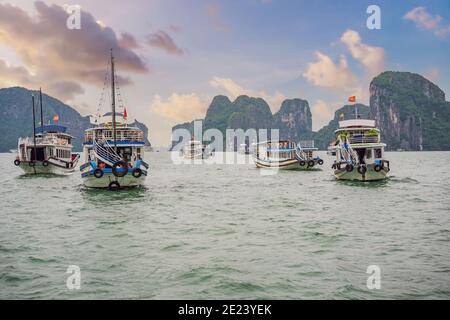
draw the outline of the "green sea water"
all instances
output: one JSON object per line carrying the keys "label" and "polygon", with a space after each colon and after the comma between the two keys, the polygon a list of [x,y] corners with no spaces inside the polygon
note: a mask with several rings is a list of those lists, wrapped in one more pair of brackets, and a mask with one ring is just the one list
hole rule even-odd
{"label": "green sea water", "polygon": [[[2,170],[0,224],[0,299],[232,299],[398,299],[450,299],[450,152],[401,152],[387,153],[392,168],[390,180],[367,183],[335,181],[331,169],[332,159],[322,152],[325,163],[321,172],[281,171],[275,175],[264,175],[251,163],[244,165],[173,165],[167,152],[145,154],[151,168],[144,188],[114,192],[83,188],[79,172],[67,177],[23,176],[18,168],[13,165],[14,154],[0,154],[0,166]],[[66,287],[67,269],[72,264],[81,269],[81,287],[72,291]],[[367,268],[370,264],[378,266],[381,272],[381,289],[367,289]]]}

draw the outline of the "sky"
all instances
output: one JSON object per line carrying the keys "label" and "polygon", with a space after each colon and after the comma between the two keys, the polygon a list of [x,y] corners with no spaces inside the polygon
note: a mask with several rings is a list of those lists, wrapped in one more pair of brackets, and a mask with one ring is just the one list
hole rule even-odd
{"label": "sky", "polygon": [[[110,47],[114,49],[121,96],[129,117],[145,123],[149,128],[149,138],[153,145],[166,146],[170,144],[171,128],[175,124],[202,118],[213,97],[219,94],[227,95],[231,100],[242,94],[265,98],[274,113],[278,110],[283,100],[289,98],[300,98],[308,101],[313,115],[313,129],[317,130],[328,123],[334,115],[335,110],[346,104],[348,96],[356,95],[358,102],[369,104],[369,85],[372,78],[382,72],[389,70],[419,73],[439,86],[446,93],[450,95],[450,0],[405,1],[257,0],[130,0],[126,1],[98,0],[58,1],[0,0],[0,87],[23,86],[33,90],[42,87],[45,92],[67,103],[84,115],[109,112],[108,98],[101,100]],[[377,5],[380,9],[381,29],[369,29],[366,22],[370,15],[366,12],[369,5]],[[71,4],[81,7],[80,29],[68,29],[66,25]]]}

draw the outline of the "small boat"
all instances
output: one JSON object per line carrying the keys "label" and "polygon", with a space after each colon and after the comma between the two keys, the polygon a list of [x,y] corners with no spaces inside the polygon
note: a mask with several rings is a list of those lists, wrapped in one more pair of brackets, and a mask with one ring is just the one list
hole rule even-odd
{"label": "small boat", "polygon": [[137,127],[129,126],[126,122],[126,108],[122,114],[115,111],[115,92],[114,59],[111,51],[111,71],[112,111],[105,114],[98,120],[96,126],[88,129],[85,132],[83,147],[84,160],[80,168],[82,180],[85,186],[95,188],[101,188],[116,189],[130,187],[137,187],[143,185],[148,172],[149,165],[144,160],[144,153],[145,145],[144,132]]}
{"label": "small boat", "polygon": [[243,143],[245,144],[240,144],[238,151],[239,154],[244,154],[246,155],[250,153],[250,149],[248,145],[248,144]]}
{"label": "small boat", "polygon": [[192,139],[186,143],[182,150],[183,157],[187,159],[206,159],[209,157],[210,153],[208,147],[205,145],[201,143],[203,142],[196,140]]}
{"label": "small boat", "polygon": [[80,157],[79,154],[72,152],[73,147],[71,142],[73,137],[66,133],[66,127],[55,124],[43,125],[42,102],[42,92],[40,92],[41,118],[41,124],[39,128],[36,128],[35,122],[34,97],[32,97],[33,113],[33,136],[29,137],[19,138],[18,143],[17,155],[14,164],[19,167],[27,174],[48,174],[65,175],[73,173]]}
{"label": "small boat", "polygon": [[287,140],[285,141],[268,141],[255,144],[255,149],[253,155],[253,160],[258,168],[273,168],[287,170],[306,170],[311,169],[317,165],[323,165],[323,160],[313,154],[318,149],[314,147],[314,141],[304,141],[297,144]]}
{"label": "small boat", "polygon": [[386,144],[382,143],[380,139],[380,130],[376,128],[374,120],[361,119],[357,119],[345,120],[339,121],[339,128],[335,131],[336,137],[335,144],[328,149],[335,152],[336,158],[332,167],[335,177],[340,180],[372,181],[385,179],[390,171],[390,163],[384,157],[384,151]]}

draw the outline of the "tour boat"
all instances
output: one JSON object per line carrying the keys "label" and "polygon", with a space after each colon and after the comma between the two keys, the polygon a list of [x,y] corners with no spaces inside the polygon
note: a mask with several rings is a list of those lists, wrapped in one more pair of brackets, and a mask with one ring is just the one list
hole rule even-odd
{"label": "tour boat", "polygon": [[285,140],[286,141],[269,141],[258,143],[255,146],[253,157],[255,163],[258,168],[273,168],[287,170],[306,170],[311,169],[317,165],[323,165],[323,160],[313,154],[318,149],[314,147],[314,141],[303,141],[297,144],[293,142]]}
{"label": "tour boat", "polygon": [[205,159],[209,157],[210,153],[207,146],[203,144],[202,143],[202,142],[197,140],[191,139],[191,140],[187,142],[185,146],[183,147],[182,152],[184,158],[189,159]]}
{"label": "tour boat", "polygon": [[123,113],[116,113],[115,98],[115,90],[114,59],[111,51],[111,103],[112,112],[107,113],[97,120],[97,124],[93,127],[86,130],[85,133],[83,147],[84,163],[80,166],[81,176],[85,186],[95,188],[101,188],[116,189],[130,187],[137,187],[143,185],[147,175],[148,165],[144,160],[144,153],[145,143],[144,134],[142,130],[136,127],[130,126],[126,123],[126,108]]}
{"label": "tour boat", "polygon": [[328,149],[335,152],[336,159],[332,167],[335,177],[340,180],[349,180],[368,181],[381,180],[386,178],[390,170],[390,163],[384,157],[384,151],[386,144],[382,143],[380,139],[380,130],[376,128],[374,120],[358,119],[345,120],[339,121],[339,128],[335,131],[336,137],[336,142]]}
{"label": "tour boat", "polygon": [[42,94],[40,91],[41,119],[40,127],[36,128],[35,121],[34,95],[32,98],[33,116],[33,137],[22,137],[18,139],[18,144],[17,155],[14,164],[19,167],[27,174],[51,174],[64,175],[73,173],[78,162],[79,158],[79,154],[72,152],[72,136],[66,133],[66,127],[55,124],[43,125],[42,102]]}

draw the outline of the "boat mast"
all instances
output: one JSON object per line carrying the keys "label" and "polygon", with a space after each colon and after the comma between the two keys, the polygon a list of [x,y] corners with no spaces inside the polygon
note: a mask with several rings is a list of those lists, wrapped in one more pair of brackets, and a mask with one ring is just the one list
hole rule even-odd
{"label": "boat mast", "polygon": [[42,94],[41,87],[39,92],[40,96],[40,110],[41,126],[41,133],[42,135],[44,134],[43,125],[44,127],[43,122],[43,116],[42,99]]}
{"label": "boat mast", "polygon": [[117,152],[116,133],[116,121],[115,102],[115,84],[114,63],[113,50],[111,47],[111,84],[112,104],[112,118],[113,134],[114,146],[115,152]]}
{"label": "boat mast", "polygon": [[34,153],[34,161],[38,160],[37,159],[36,152],[36,132],[35,115],[35,104],[34,93],[32,96],[32,103],[33,125],[33,135]]}

